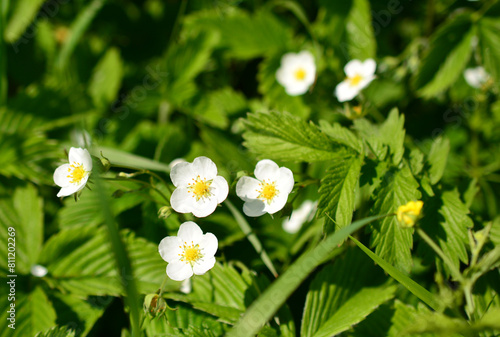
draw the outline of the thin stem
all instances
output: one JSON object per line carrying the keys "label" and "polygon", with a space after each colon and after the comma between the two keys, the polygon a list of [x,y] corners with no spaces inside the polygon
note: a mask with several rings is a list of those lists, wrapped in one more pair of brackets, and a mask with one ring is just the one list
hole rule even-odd
{"label": "thin stem", "polygon": [[155,191],[165,200],[168,205],[170,205],[170,201],[168,197],[162,192],[158,189],[150,184],[150,183],[142,181],[137,179],[121,178],[116,178],[102,177],[101,179],[109,181],[130,181],[138,183],[151,188],[151,189]]}
{"label": "thin stem", "polygon": [[441,249],[423,230],[419,228],[417,228],[417,232],[420,236],[438,255],[448,266],[455,279],[457,280],[462,284],[466,281],[460,272],[455,266],[451,260],[444,253]]}
{"label": "thin stem", "polygon": [[278,277],[278,274],[271,260],[264,249],[256,234],[252,232],[252,229],[244,217],[227,198],[224,203],[230,211],[243,232],[255,249],[260,256],[262,260],[267,267],[275,277]]}
{"label": "thin stem", "polygon": [[169,278],[168,275],[165,275],[165,277],[161,284],[160,289],[158,296],[161,297],[164,291],[164,290],[166,283],[167,282]]}

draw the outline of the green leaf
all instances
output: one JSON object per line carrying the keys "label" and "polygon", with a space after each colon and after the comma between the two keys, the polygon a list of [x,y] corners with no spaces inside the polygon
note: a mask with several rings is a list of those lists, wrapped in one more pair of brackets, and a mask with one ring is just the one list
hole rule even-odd
{"label": "green leaf", "polygon": [[[133,275],[120,275],[117,270],[108,237],[103,229],[88,226],[62,230],[47,242],[41,254],[42,258],[41,264],[47,267],[49,274],[46,278],[54,286],[78,296],[86,296],[90,295],[101,296],[107,295],[118,296],[123,295],[123,288],[119,277],[130,278],[135,276],[135,281],[141,293],[154,293],[164,278],[166,265],[158,254],[157,245],[140,238],[136,238],[130,233],[125,231],[120,234],[127,248],[128,255],[132,261]],[[167,285],[168,289],[175,288],[171,280]]]}
{"label": "green leaf", "polygon": [[369,0],[353,0],[353,4],[347,19],[346,28],[348,48],[350,59],[357,59],[364,60],[368,58],[375,58],[376,54],[376,42],[372,25],[366,23],[372,23],[372,18]]}
{"label": "green leaf", "polygon": [[[413,244],[413,229],[405,228],[401,228],[395,216],[389,216],[379,221],[372,226],[373,232],[371,246],[376,248],[376,254],[401,270],[408,272],[411,268],[412,262],[411,251]],[[399,206],[404,205],[410,201],[420,199],[419,186],[408,167],[406,166],[399,170],[393,169],[387,172],[379,190],[375,192],[375,203],[371,211],[372,214],[387,214],[396,213]]]}
{"label": "green leaf", "polygon": [[[64,201],[64,207],[60,209],[57,216],[59,228],[65,228],[85,226],[94,226],[103,223],[104,219],[101,213],[101,206],[97,193],[93,191],[85,190],[76,203],[73,198],[66,198]],[[115,198],[110,201],[112,211],[115,216],[139,204],[143,201],[144,195],[138,192],[126,193],[119,198]],[[124,179],[123,181],[114,181],[106,186],[105,190],[107,195],[111,196],[113,192],[119,189],[124,191],[137,189],[141,186],[136,183],[130,182]]]}
{"label": "green leaf", "polygon": [[429,173],[430,179],[431,184],[435,185],[441,178],[443,174],[445,169],[450,148],[450,143],[448,139],[440,137],[435,139],[430,150],[427,160],[430,165]]}
{"label": "green leaf", "polygon": [[121,57],[118,49],[114,48],[110,48],[106,53],[99,61],[99,62],[94,69],[89,84],[88,90],[93,102],[95,106],[102,109],[108,107],[115,98],[120,88],[123,75],[123,67]]}
{"label": "green leaf", "polygon": [[421,95],[428,98],[437,95],[452,85],[462,73],[463,70],[469,60],[471,53],[473,40],[476,35],[476,31],[475,26],[472,26],[469,14],[462,14],[451,19],[443,24],[432,37],[429,50],[423,60],[414,82],[417,89]]}
{"label": "green leaf", "polygon": [[[420,221],[422,228],[429,237],[440,246],[443,251],[458,269],[461,261],[467,264],[468,260],[468,255],[467,251],[468,245],[468,230],[473,227],[473,222],[467,215],[469,211],[462,202],[458,191],[456,189],[449,191],[445,191],[438,194],[433,198],[427,201],[423,209],[424,216]],[[431,250],[424,246],[428,253],[434,255]],[[432,263],[432,259],[427,262]]]}
{"label": "green leaf", "polygon": [[487,18],[485,17],[478,21],[479,41],[481,54],[485,69],[497,82],[500,81],[500,25],[497,18]]}
{"label": "green leaf", "polygon": [[385,260],[379,256],[374,253],[360,242],[352,237],[350,237],[356,244],[362,250],[376,263],[386,272],[397,281],[423,302],[433,309],[438,310],[443,306],[438,299],[431,293],[414,281],[409,277],[394,267]]}
{"label": "green leaf", "polygon": [[375,216],[354,222],[349,226],[343,228],[329,236],[312,249],[304,253],[280,276],[257,298],[247,310],[244,315],[227,335],[229,337],[249,337],[255,335],[283,304],[286,300],[298,287],[315,268],[319,265],[337,249],[339,244],[343,241],[352,233],[367,224],[379,218]]}
{"label": "green leaf", "polygon": [[318,215],[323,216],[327,214],[335,220],[335,227],[336,229],[345,227],[351,223],[355,205],[355,190],[358,184],[361,167],[361,159],[357,157],[349,157],[333,161],[335,163],[330,167],[321,181],[320,187],[318,191],[319,195],[318,211]]}
{"label": "green leaf", "polygon": [[361,154],[363,153],[363,142],[349,129],[344,127],[337,123],[331,124],[323,120],[319,120],[319,129],[327,135],[333,140],[344,145],[349,147],[357,152]]}
{"label": "green leaf", "polygon": [[186,19],[186,25],[191,30],[206,30],[210,28],[218,31],[220,35],[220,45],[227,49],[227,53],[233,57],[243,59],[249,59],[270,54],[278,50],[290,50],[290,45],[293,39],[291,30],[286,26],[271,13],[264,10],[259,10],[255,15],[250,15],[246,12],[239,10],[233,10],[225,16],[222,16],[218,13],[203,13],[196,14]]}
{"label": "green leaf", "polygon": [[75,337],[75,335],[74,331],[68,329],[68,328],[64,326],[62,327],[55,327],[51,328],[43,333],[42,332],[38,333],[35,337]]}
{"label": "green leaf", "polygon": [[424,154],[417,148],[415,148],[411,150],[409,164],[413,175],[415,176],[419,174],[422,170],[424,167]]}
{"label": "green leaf", "polygon": [[299,162],[302,161],[311,162],[336,159],[346,154],[347,150],[342,146],[332,141],[329,137],[324,134],[312,123],[308,123],[286,112],[270,112],[264,113],[247,114],[246,131],[243,136],[245,140],[245,146],[260,156],[279,160]]}
{"label": "green leaf", "polygon": [[[20,337],[33,336],[50,328],[56,325],[56,314],[51,303],[40,286],[36,286],[31,293],[22,293],[19,288],[16,289],[15,310],[15,330],[6,326],[12,323],[7,320],[8,315],[7,310],[2,310],[0,326],[0,337]],[[2,296],[1,305],[2,308],[9,308],[11,302],[7,301],[7,296]],[[18,278],[16,285],[21,286]]]}
{"label": "green leaf", "polygon": [[15,5],[13,9],[13,12],[7,25],[4,32],[5,42],[13,43],[18,40],[35,18],[37,13],[44,2],[43,0],[20,0],[13,2]]}
{"label": "green leaf", "polygon": [[405,120],[404,115],[400,115],[397,108],[395,108],[390,111],[389,115],[383,124],[380,126],[379,133],[382,143],[388,145],[389,150],[393,157],[393,164],[398,165],[403,157],[404,151],[404,141],[405,137],[404,120]]}
{"label": "green leaf", "polygon": [[48,330],[43,333],[39,333],[34,337],[75,337],[75,334],[73,330],[68,330],[68,328],[64,326],[62,327],[54,327]]}
{"label": "green leaf", "polygon": [[117,149],[101,146],[103,147],[97,147],[93,152],[92,150],[92,155],[99,157],[102,150],[103,155],[110,160],[111,163],[115,165],[135,168],[140,169],[158,171],[162,171],[168,173],[171,171],[168,165],[148,158],[127,152]]}
{"label": "green leaf", "polygon": [[345,258],[336,260],[333,265],[328,265],[313,279],[307,296],[302,319],[301,336],[332,336],[344,331],[361,321],[378,306],[394,296],[395,287],[380,283],[385,280],[383,273],[361,252],[357,250],[349,250]]}
{"label": "green leaf", "polygon": [[371,152],[376,156],[378,161],[383,161],[387,154],[388,148],[383,142],[382,138],[380,134],[380,127],[371,123],[367,120],[363,118],[355,120],[353,124],[354,128],[359,134],[366,143]]}
{"label": "green leaf", "polygon": [[[37,190],[33,184],[27,184],[26,186],[17,188],[11,198],[0,198],[0,220],[2,231],[0,237],[7,243],[7,235],[9,226],[15,228],[15,245],[16,249],[15,253],[16,267],[17,272],[23,274],[28,274],[32,265],[37,263],[41,249],[43,240],[43,199],[39,197]],[[7,269],[7,259],[0,262],[1,268]],[[7,256],[7,244],[5,244],[5,256]]]}

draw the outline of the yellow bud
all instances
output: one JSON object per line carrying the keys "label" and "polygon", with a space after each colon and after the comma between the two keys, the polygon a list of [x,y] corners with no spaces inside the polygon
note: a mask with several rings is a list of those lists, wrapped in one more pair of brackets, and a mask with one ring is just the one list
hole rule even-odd
{"label": "yellow bud", "polygon": [[397,214],[397,218],[402,228],[409,228],[413,227],[415,223],[421,214],[421,210],[423,206],[423,202],[419,200],[417,201],[411,201],[404,205],[398,207]]}

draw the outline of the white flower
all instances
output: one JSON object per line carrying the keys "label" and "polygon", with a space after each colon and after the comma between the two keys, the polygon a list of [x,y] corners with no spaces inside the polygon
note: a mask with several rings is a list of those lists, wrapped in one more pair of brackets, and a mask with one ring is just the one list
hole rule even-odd
{"label": "white flower", "polygon": [[36,264],[37,265],[33,265],[30,270],[31,274],[36,277],[44,277],[48,272],[47,268],[44,267],[44,266]]}
{"label": "white flower", "polygon": [[293,211],[289,219],[285,219],[282,223],[283,229],[287,232],[291,234],[298,232],[304,223],[310,221],[314,215],[316,209],[317,203],[309,200],[303,202],[301,206]]}
{"label": "white flower", "polygon": [[167,275],[173,280],[178,281],[182,281],[190,278],[193,274],[202,275],[212,268],[215,264],[215,256],[218,246],[218,241],[214,234],[210,233],[204,234],[198,225],[191,221],[182,223],[176,236],[169,236],[164,238],[159,245],[159,252],[161,256],[168,264],[166,270]]}
{"label": "white flower", "polygon": [[69,152],[69,164],[64,164],[58,167],[54,173],[53,178],[55,183],[62,188],[58,193],[56,197],[61,197],[68,196],[83,189],[85,186],[92,170],[92,160],[89,152],[85,149],[72,147]]}
{"label": "white flower", "polygon": [[217,176],[217,168],[214,162],[206,157],[199,157],[194,159],[193,163],[183,162],[176,164],[172,169],[170,175],[172,182],[176,188],[172,194],[170,201],[172,207],[176,212],[183,213],[191,213],[197,217],[205,217],[213,213],[219,203],[225,200],[228,194],[229,189],[227,181],[221,176]]}
{"label": "white flower", "polygon": [[464,71],[464,77],[467,83],[471,86],[475,88],[481,88],[481,86],[487,82],[490,78],[489,74],[487,73],[483,67],[479,66],[475,68],[469,68]]}
{"label": "white flower", "polygon": [[335,91],[335,95],[340,102],[343,102],[351,100],[375,78],[376,62],[372,59],[368,59],[363,62],[356,60],[352,60],[345,65],[344,70],[346,75],[346,79],[337,85]]}
{"label": "white flower", "polygon": [[297,54],[293,53],[288,53],[282,56],[280,68],[276,71],[276,79],[285,89],[286,93],[291,96],[303,95],[315,81],[316,72],[316,68],[313,55],[308,51],[303,51]]}
{"label": "white flower", "polygon": [[191,293],[192,289],[192,285],[191,280],[190,278],[183,280],[182,282],[179,289],[181,293],[187,294]]}
{"label": "white flower", "polygon": [[172,170],[172,168],[176,165],[180,163],[186,162],[186,160],[182,158],[177,158],[173,160],[168,164],[170,170]]}
{"label": "white flower", "polygon": [[286,203],[289,193],[293,190],[294,181],[293,174],[291,170],[285,167],[279,167],[276,163],[271,160],[266,159],[258,162],[256,166],[254,174],[257,179],[245,176],[240,179],[236,186],[236,193],[245,202],[243,208],[244,213],[248,216],[253,217],[261,216],[266,213],[273,214],[282,209]]}

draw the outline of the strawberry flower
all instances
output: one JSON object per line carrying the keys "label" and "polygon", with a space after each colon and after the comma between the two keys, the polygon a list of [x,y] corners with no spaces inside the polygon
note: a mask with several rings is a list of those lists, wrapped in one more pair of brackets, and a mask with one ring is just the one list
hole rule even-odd
{"label": "strawberry flower", "polygon": [[58,193],[56,197],[61,197],[68,196],[81,190],[85,187],[92,170],[92,159],[87,149],[77,148],[72,147],[69,152],[69,164],[64,164],[58,167],[55,171],[53,177],[55,183],[62,188]]}

